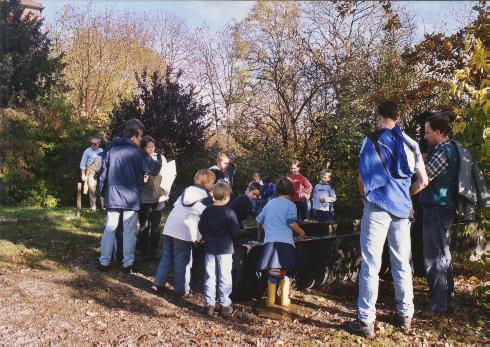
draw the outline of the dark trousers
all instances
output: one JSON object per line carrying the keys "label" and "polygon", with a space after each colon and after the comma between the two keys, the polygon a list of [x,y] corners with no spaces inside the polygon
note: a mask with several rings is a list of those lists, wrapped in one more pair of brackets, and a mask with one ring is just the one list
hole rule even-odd
{"label": "dark trousers", "polygon": [[140,231],[138,235],[138,246],[140,250],[143,257],[154,258],[159,244],[161,231],[160,228],[160,224],[162,217],[163,212],[156,210],[158,203],[151,203],[147,204],[141,204],[139,215],[139,220],[140,228],[147,223],[148,223],[147,227]]}
{"label": "dark trousers", "polygon": [[455,210],[438,207],[424,207],[423,214],[423,245],[424,263],[429,291],[429,301],[427,309],[437,312],[443,312],[447,311],[448,306],[454,302],[454,285],[452,260],[449,245],[449,232],[450,226],[453,222]]}
{"label": "dark trousers", "polygon": [[296,201],[294,202],[297,208],[297,212],[298,222],[299,224],[303,224],[303,222],[305,219],[307,215],[307,205],[306,200],[301,200],[303,201]]}
{"label": "dark trousers", "polygon": [[329,211],[318,210],[314,210],[313,209],[316,220],[321,223],[332,222],[333,220],[334,215],[333,212]]}

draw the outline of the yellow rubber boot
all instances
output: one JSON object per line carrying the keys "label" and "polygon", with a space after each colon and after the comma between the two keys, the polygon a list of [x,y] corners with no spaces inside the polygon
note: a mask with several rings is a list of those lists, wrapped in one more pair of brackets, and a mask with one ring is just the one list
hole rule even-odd
{"label": "yellow rubber boot", "polygon": [[291,303],[289,298],[290,284],[289,279],[283,279],[281,280],[280,281],[280,287],[281,291],[280,298],[281,303],[279,304],[282,306],[287,306]]}
{"label": "yellow rubber boot", "polygon": [[273,307],[275,303],[276,289],[276,284],[271,282],[267,281],[267,299],[266,306],[269,307]]}

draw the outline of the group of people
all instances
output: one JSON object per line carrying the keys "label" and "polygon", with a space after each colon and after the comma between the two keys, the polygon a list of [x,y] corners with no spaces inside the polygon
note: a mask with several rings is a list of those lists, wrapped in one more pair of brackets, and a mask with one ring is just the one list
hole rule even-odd
{"label": "group of people", "polygon": [[[362,144],[359,165],[359,189],[364,208],[361,224],[360,242],[362,262],[359,277],[358,319],[347,326],[351,331],[371,338],[375,336],[374,327],[380,270],[384,243],[388,240],[396,303],[396,320],[402,328],[408,329],[414,314],[410,238],[410,217],[412,213],[412,196],[420,192],[420,202],[424,210],[423,233],[425,266],[430,295],[424,315],[445,313],[454,302],[454,288],[448,238],[456,207],[459,163],[458,143],[449,138],[451,128],[448,120],[442,115],[434,114],[425,121],[425,138],[431,147],[430,153],[422,155],[418,144],[400,129],[397,103],[386,101],[378,106],[378,130],[367,135]],[[307,203],[311,197],[315,218],[321,222],[332,222],[336,197],[331,182],[331,170],[322,170],[315,188],[300,172],[300,163],[296,159],[291,162],[289,175],[282,177],[274,184],[270,177],[254,177],[242,195],[232,199],[233,174],[236,169],[233,158],[222,152],[217,155],[216,165],[196,172],[193,185],[186,188],[176,200],[163,228],[163,249],[152,287],[153,292],[161,292],[173,271],[175,293],[180,296],[190,295],[190,277],[193,244],[203,242],[205,254],[204,313],[212,316],[217,308],[224,317],[231,314],[232,269],[233,243],[243,227],[243,220],[249,216],[256,218],[260,240],[263,236],[263,251],[256,270],[267,279],[267,306],[275,305],[277,288],[280,287],[280,305],[289,305],[289,274],[298,267],[293,235],[302,238],[306,234],[300,225],[307,216]],[[160,221],[170,188],[161,186],[161,170],[166,158],[155,153],[155,142],[150,136],[143,136],[144,127],[140,121],[133,119],[126,123],[122,136],[112,140],[102,160],[98,174],[98,186],[105,203],[107,218],[101,243],[100,270],[107,271],[111,262],[116,228],[121,224],[123,229],[123,272],[129,273],[133,271],[138,213],[140,228],[139,238],[147,258],[154,259],[160,238]],[[91,177],[90,165],[99,154],[99,142],[91,139],[92,150],[81,160],[82,179]]]}

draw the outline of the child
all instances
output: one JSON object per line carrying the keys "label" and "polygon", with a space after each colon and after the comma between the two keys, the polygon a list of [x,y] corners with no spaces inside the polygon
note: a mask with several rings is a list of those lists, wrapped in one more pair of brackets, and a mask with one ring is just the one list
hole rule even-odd
{"label": "child", "polygon": [[313,207],[315,215],[317,221],[322,223],[327,222],[333,222],[334,213],[333,202],[337,201],[336,200],[336,194],[334,189],[330,184],[332,173],[331,169],[325,169],[320,172],[320,182],[315,186],[313,194]]}
{"label": "child", "polygon": [[297,213],[295,204],[289,200],[294,193],[294,188],[292,183],[288,178],[284,177],[276,183],[277,198],[271,200],[264,208],[256,220],[258,225],[259,240],[262,229],[265,229],[263,253],[258,263],[257,270],[261,272],[267,272],[267,306],[270,307],[274,306],[275,302],[276,289],[278,280],[280,281],[281,295],[280,306],[286,306],[290,304],[289,295],[289,280],[287,276],[287,272],[296,268],[296,252],[293,237],[293,232],[303,238],[305,234],[303,229],[297,223]]}
{"label": "child", "polygon": [[290,173],[288,177],[293,184],[294,189],[294,193],[291,198],[291,199],[295,204],[297,208],[298,217],[298,221],[301,225],[307,216],[307,201],[310,197],[312,189],[313,188],[311,184],[304,176],[300,174],[300,164],[298,160],[292,160],[290,167]]}
{"label": "child", "polygon": [[218,299],[220,306],[220,312],[222,316],[227,316],[231,315],[232,311],[231,301],[229,297],[232,291],[232,256],[234,252],[233,243],[233,239],[240,233],[240,227],[234,211],[226,205],[230,199],[231,189],[229,185],[225,183],[216,183],[213,188],[214,204],[205,209],[198,224],[199,231],[202,235],[204,241],[205,259],[205,282],[204,286],[205,302],[204,314],[212,316],[214,312],[216,300],[216,289],[218,289]]}
{"label": "child", "polygon": [[[254,199],[253,201],[252,199],[252,204],[255,214],[254,218],[260,212],[261,208],[261,201],[258,199]],[[256,182],[257,183],[262,187],[263,183],[260,173],[256,172],[255,172],[252,177],[252,181],[250,183]]]}
{"label": "child", "polygon": [[213,188],[213,184],[216,178],[212,171],[205,169],[200,169],[196,174],[194,178],[195,185],[186,188],[176,201],[172,210],[167,218],[163,232],[163,248],[161,260],[157,269],[154,282],[153,291],[158,292],[160,288],[164,286],[171,271],[174,270],[175,291],[177,295],[182,296],[189,294],[190,288],[190,271],[192,264],[192,244],[202,238],[198,230],[198,224],[200,217],[206,206],[211,205],[213,200],[210,194]]}
{"label": "child", "polygon": [[276,196],[275,189],[275,185],[272,181],[272,177],[270,176],[264,176],[263,181],[264,183],[262,187],[261,197],[262,199],[261,205],[264,207],[268,201],[272,199]]}
{"label": "child", "polygon": [[261,191],[261,187],[259,183],[254,181],[250,183],[245,192],[245,194],[241,195],[233,200],[228,206],[235,212],[239,223],[242,230],[243,228],[243,220],[248,216],[256,217],[258,213],[255,210],[252,202],[260,198]]}

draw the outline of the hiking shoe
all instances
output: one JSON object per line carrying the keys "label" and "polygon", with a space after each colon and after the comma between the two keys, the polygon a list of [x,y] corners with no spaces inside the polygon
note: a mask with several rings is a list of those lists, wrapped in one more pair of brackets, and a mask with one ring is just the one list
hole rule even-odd
{"label": "hiking shoe", "polygon": [[404,316],[401,315],[397,313],[396,315],[395,313],[395,322],[398,327],[404,330],[409,330],[411,326],[412,317]]}
{"label": "hiking shoe", "polygon": [[97,270],[101,272],[108,272],[110,268],[110,267],[111,266],[107,265],[98,264],[97,266]]}
{"label": "hiking shoe", "polygon": [[232,315],[233,311],[233,309],[231,305],[229,306],[223,306],[220,308],[220,312],[221,316],[226,317],[230,317]]}
{"label": "hiking shoe", "polygon": [[205,306],[202,311],[204,315],[208,316],[212,316],[214,315],[215,307],[216,306],[210,305],[209,306]]}
{"label": "hiking shoe", "polygon": [[162,293],[164,288],[160,286],[154,285],[153,284],[150,288],[151,293],[155,294],[156,295],[160,294]]}
{"label": "hiking shoe", "polygon": [[347,325],[347,330],[352,333],[355,334],[371,339],[375,337],[374,324],[374,322],[370,323],[366,323],[359,320],[355,320]]}

